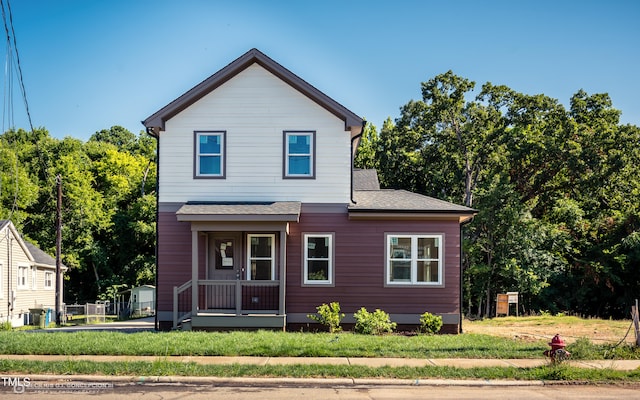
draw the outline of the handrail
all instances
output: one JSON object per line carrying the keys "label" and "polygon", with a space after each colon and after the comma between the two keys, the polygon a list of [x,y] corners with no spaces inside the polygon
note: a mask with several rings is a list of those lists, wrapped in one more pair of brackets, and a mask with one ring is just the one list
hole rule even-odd
{"label": "handrail", "polygon": [[190,280],[179,286],[174,286],[173,297],[173,327],[174,329],[178,327],[178,323],[183,321],[183,320],[191,315],[191,310],[179,316],[179,295],[183,292],[189,289],[192,289],[192,280]]}
{"label": "handrail", "polygon": [[192,281],[190,280],[186,282],[185,283],[178,287],[176,287],[179,293],[183,292],[183,291],[192,286]]}

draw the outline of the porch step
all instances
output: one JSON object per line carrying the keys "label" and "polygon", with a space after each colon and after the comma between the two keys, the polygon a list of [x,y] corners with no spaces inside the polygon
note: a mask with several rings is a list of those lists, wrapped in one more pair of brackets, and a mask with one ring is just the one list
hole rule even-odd
{"label": "porch step", "polygon": [[284,330],[286,326],[286,315],[276,315],[254,314],[252,315],[204,315],[192,316],[190,320],[187,320],[182,323],[182,330],[203,329],[275,329]]}

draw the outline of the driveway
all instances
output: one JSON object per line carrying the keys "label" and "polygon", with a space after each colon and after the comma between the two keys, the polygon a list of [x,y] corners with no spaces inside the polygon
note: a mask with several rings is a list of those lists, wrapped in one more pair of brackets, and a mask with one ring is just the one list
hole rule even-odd
{"label": "driveway", "polygon": [[65,332],[88,331],[115,331],[128,333],[146,331],[155,331],[155,316],[144,318],[106,323],[98,324],[80,325],[57,328],[50,328],[31,331],[34,332]]}

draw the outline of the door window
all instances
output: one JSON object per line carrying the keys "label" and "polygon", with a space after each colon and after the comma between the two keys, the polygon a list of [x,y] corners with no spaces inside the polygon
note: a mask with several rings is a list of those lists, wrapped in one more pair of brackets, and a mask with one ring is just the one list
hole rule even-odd
{"label": "door window", "polygon": [[247,280],[275,280],[275,235],[271,234],[250,234],[248,237],[248,263]]}

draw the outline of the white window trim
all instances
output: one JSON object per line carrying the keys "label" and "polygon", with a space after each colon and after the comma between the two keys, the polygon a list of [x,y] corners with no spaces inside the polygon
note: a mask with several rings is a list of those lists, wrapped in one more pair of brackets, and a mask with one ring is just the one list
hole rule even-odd
{"label": "white window trim", "polygon": [[[54,286],[54,278],[55,274],[53,272],[49,271],[45,271],[44,274],[44,289],[51,290],[53,290]],[[47,285],[47,276],[50,276],[50,285]]]}
{"label": "white window trim", "polygon": [[[17,289],[28,289],[29,287],[29,282],[28,271],[30,270],[29,266],[25,265],[18,265],[17,274]],[[24,277],[24,285],[22,282],[22,277]]]}
{"label": "white window trim", "polygon": [[[271,260],[271,275],[270,280],[275,280],[275,260],[276,256],[275,251],[275,234],[247,234],[247,257],[246,280],[252,280],[251,275],[251,260]],[[261,257],[251,257],[251,239],[255,237],[271,237],[271,258]]]}
{"label": "white window trim", "polygon": [[[315,179],[315,165],[316,131],[284,131],[284,148],[283,177],[286,179]],[[289,174],[289,160],[290,156],[289,151],[288,140],[290,136],[310,136],[310,152],[303,154],[296,154],[292,156],[309,156],[309,166],[310,174]]]}
{"label": "white window trim", "polygon": [[[334,278],[334,260],[335,258],[334,233],[305,233],[303,236],[303,265],[302,263],[303,271],[303,285],[315,286],[319,285],[326,286],[333,286]],[[327,260],[328,262],[328,276],[326,280],[308,280],[308,264],[309,260],[307,251],[308,245],[308,239],[312,237],[323,237],[329,239],[329,255]],[[326,260],[324,259],[316,259],[319,260]]]}
{"label": "white window trim", "polygon": [[33,290],[37,290],[37,275],[38,277],[37,270],[37,266],[35,265],[33,265],[31,269],[32,277],[31,275],[32,281],[31,285],[32,285],[31,289]]}
{"label": "white window trim", "polygon": [[[226,131],[194,131],[194,178],[215,178],[224,179],[226,176]],[[220,174],[208,174],[200,173],[200,156],[220,156],[221,163],[220,168]],[[208,153],[200,154],[200,136],[219,136],[221,141],[220,148],[220,153]]]}
{"label": "white window trim", "polygon": [[[417,286],[444,287],[444,238],[444,234],[395,234],[389,233],[385,235],[385,286],[408,286],[413,287]],[[391,263],[392,259],[389,253],[392,238],[411,238],[411,282],[395,282],[391,280]],[[419,282],[417,279],[417,261],[438,261],[438,281],[434,282]],[[419,238],[437,238],[439,242],[437,258],[421,259],[417,259],[417,244]]]}

